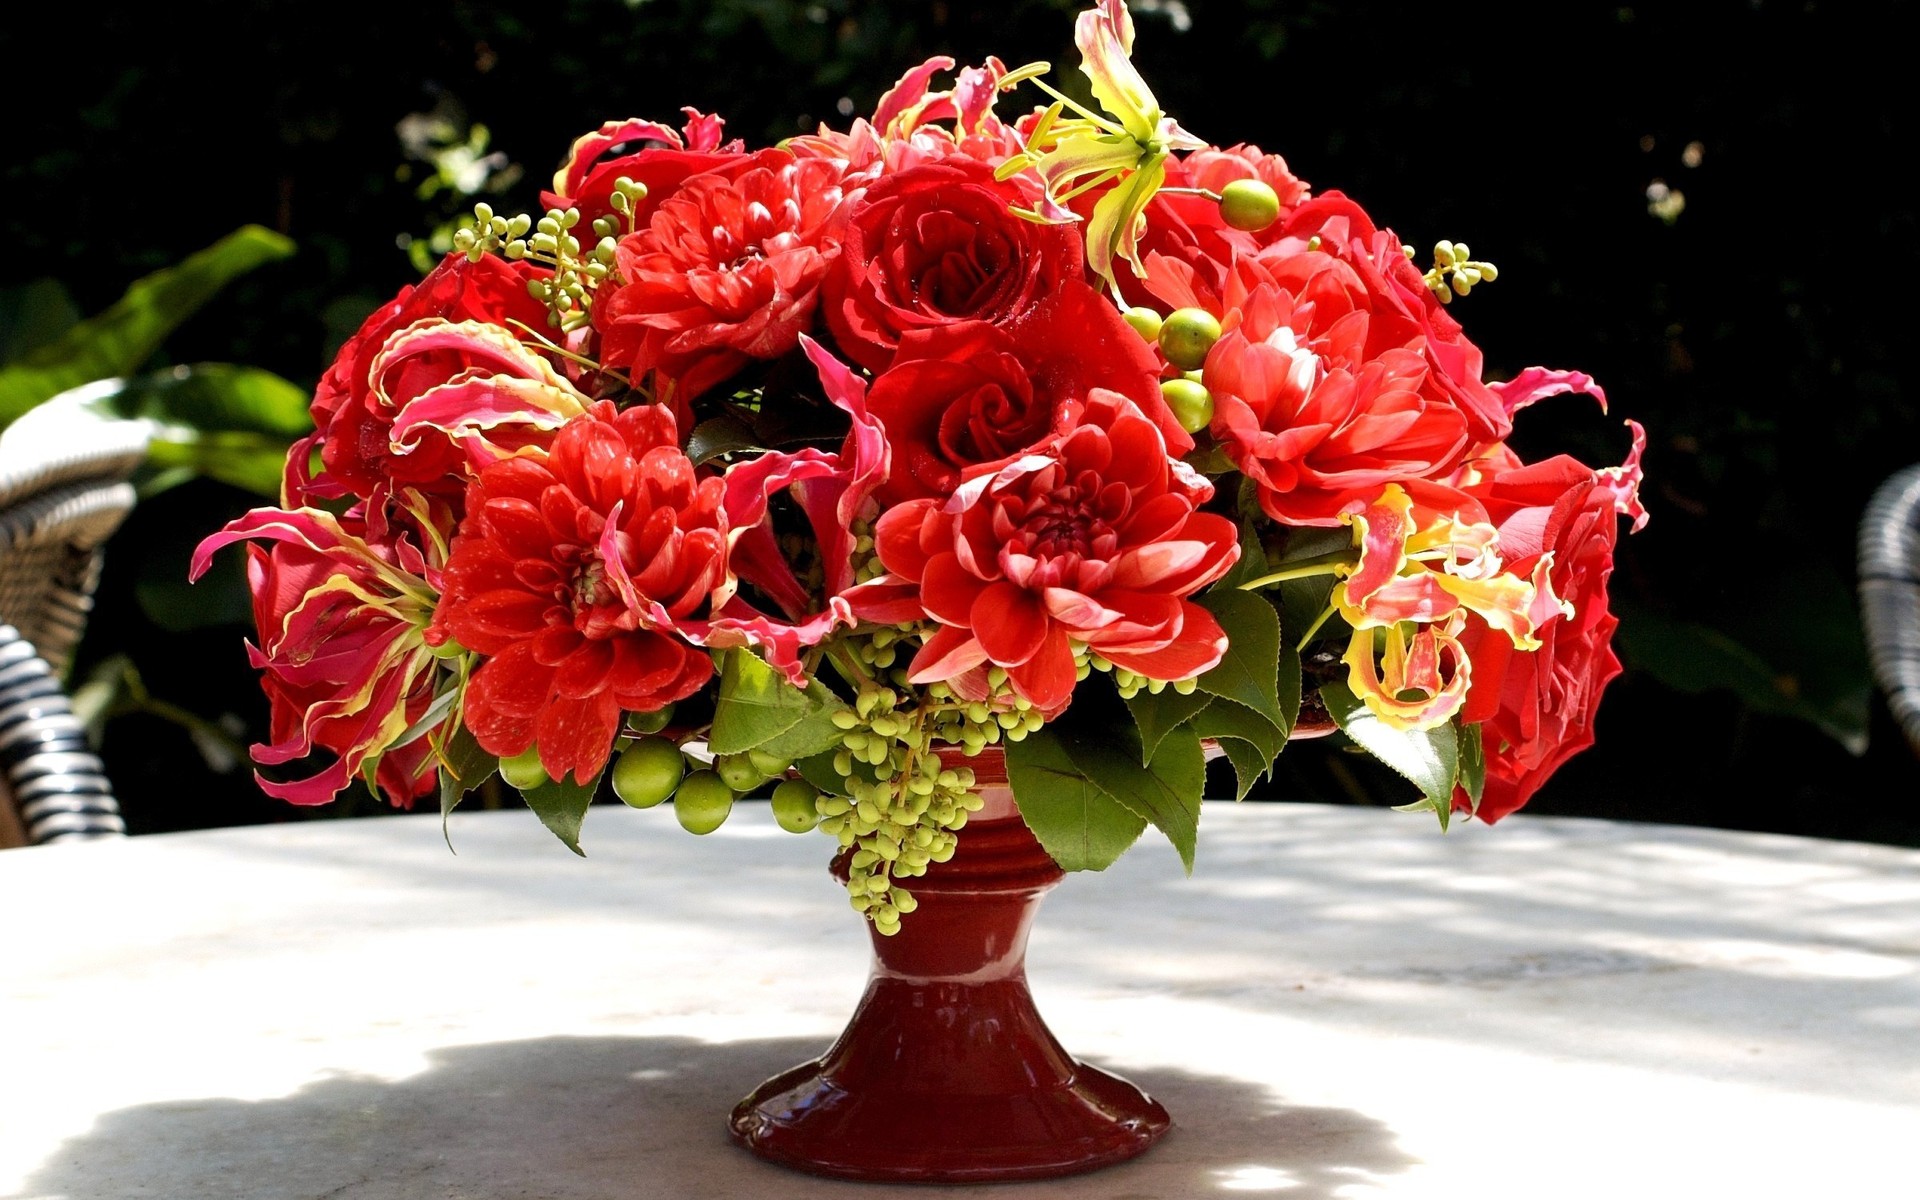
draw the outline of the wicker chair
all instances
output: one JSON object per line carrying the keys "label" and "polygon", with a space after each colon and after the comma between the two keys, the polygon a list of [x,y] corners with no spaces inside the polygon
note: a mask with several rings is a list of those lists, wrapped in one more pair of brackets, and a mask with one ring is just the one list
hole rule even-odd
{"label": "wicker chair", "polygon": [[150,430],[144,422],[118,420],[96,413],[88,403],[114,385],[110,382],[67,391],[29,412],[0,434],[0,846],[122,835],[126,830],[100,760],[88,751],[82,728],[71,712],[61,680],[85,626],[100,565],[100,547],[134,505],[134,491],[128,479],[143,457]]}
{"label": "wicker chair", "polygon": [[1920,753],[1920,463],[1893,474],[1876,491],[1863,516],[1860,528],[1858,561],[1862,618],[1874,673],[1888,700],[1890,709],[1916,753]]}

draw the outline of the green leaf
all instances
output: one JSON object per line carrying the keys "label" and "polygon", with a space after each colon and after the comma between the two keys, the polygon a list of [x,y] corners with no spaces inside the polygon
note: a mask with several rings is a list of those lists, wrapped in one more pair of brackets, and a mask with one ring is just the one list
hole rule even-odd
{"label": "green leaf", "polygon": [[1290,724],[1280,708],[1278,689],[1278,661],[1280,646],[1280,619],[1272,605],[1260,595],[1234,590],[1209,592],[1193,598],[1216,617],[1229,638],[1229,648],[1220,663],[1197,679],[1201,691],[1240,703],[1258,713],[1284,732]]}
{"label": "green leaf", "polygon": [[1280,713],[1285,720],[1281,728],[1284,738],[1290,738],[1297,721],[1302,701],[1303,684],[1301,659],[1298,650],[1290,644],[1283,644],[1277,665],[1277,690]]}
{"label": "green leaf", "polygon": [[1329,712],[1342,731],[1359,746],[1420,789],[1424,799],[1402,809],[1433,809],[1445,831],[1452,809],[1452,795],[1460,770],[1460,754],[1454,726],[1448,723],[1427,730],[1402,730],[1393,728],[1374,715],[1344,682],[1329,680],[1320,686],[1320,695]]}
{"label": "green leaf", "polygon": [[187,431],[247,431],[281,436],[284,445],[313,431],[307,391],[266,370],[224,363],[203,363],[181,366],[128,380],[123,386],[98,402],[114,415],[127,418],[143,417]]}
{"label": "green leaf", "polygon": [[[1274,586],[1269,593],[1276,598],[1280,609],[1282,626],[1287,632],[1287,643],[1297,648],[1300,640],[1328,608],[1332,590],[1337,581],[1333,576],[1324,575],[1286,581]],[[1330,628],[1345,631],[1345,623],[1335,618]],[[1325,640],[1329,626],[1323,625],[1315,640]]]}
{"label": "green leaf", "polygon": [[1148,763],[1166,735],[1208,706],[1212,696],[1196,688],[1192,693],[1183,696],[1169,686],[1156,695],[1143,689],[1125,702],[1135,721],[1141,741],[1141,765]]}
{"label": "green leaf", "polygon": [[831,721],[831,713],[842,705],[818,681],[811,681],[805,695],[819,706],[811,709],[796,724],[755,748],[767,754],[794,761],[832,750],[840,745],[843,734]]}
{"label": "green leaf", "polygon": [[1460,762],[1458,783],[1468,796],[1474,811],[1476,811],[1484,790],[1486,767],[1483,726],[1479,724],[1459,725],[1457,732]]}
{"label": "green leaf", "polygon": [[1699,624],[1621,603],[1615,643],[1628,665],[1677,690],[1695,695],[1726,689],[1754,711],[1807,721],[1857,756],[1866,752],[1871,685],[1855,596],[1830,567],[1811,563],[1752,599],[1752,628],[1734,631]]}
{"label": "green leaf", "polygon": [[470,730],[463,723],[448,741],[443,751],[445,761],[441,764],[439,790],[443,829],[450,851],[452,846],[447,825],[448,819],[465,794],[478,786],[497,769],[498,759],[480,748]]}
{"label": "green leaf", "polygon": [[[848,778],[836,772],[833,763],[836,751],[828,750],[795,760],[794,764],[804,778],[822,791],[840,795],[848,795]],[[870,782],[879,782],[879,768],[856,758],[852,761],[853,775]]]}
{"label": "green leaf", "polygon": [[1112,797],[1087,777],[1052,730],[1044,728],[1005,748],[1008,776],[1024,820],[1056,864],[1069,871],[1106,869],[1136,842],[1148,823],[1144,817]]}
{"label": "green leaf", "polygon": [[258,226],[246,226],[174,267],[158,271],[134,283],[115,304],[0,371],[0,425],[9,422],[51,396],[88,382],[131,373],[149,358],[171,332],[234,278],[293,253],[291,240]]}
{"label": "green leaf", "polygon": [[805,691],[793,687],[785,677],[749,650],[737,649],[725,652],[709,747],[716,754],[731,754],[759,748],[797,760],[837,745],[840,734],[831,721],[831,713],[845,706],[815,679]]}
{"label": "green leaf", "polygon": [[183,431],[163,435],[148,444],[147,465],[162,470],[184,468],[271,499],[278,499],[288,446],[286,440],[270,434],[236,430],[199,434]]}
{"label": "green leaf", "polygon": [[1284,748],[1285,737],[1265,718],[1242,705],[1223,699],[1216,699],[1192,723],[1197,736],[1217,741],[1235,768],[1237,788],[1236,799],[1243,799],[1262,775],[1270,771],[1272,762]]}
{"label": "green leaf", "polygon": [[564,780],[548,782],[538,787],[522,792],[522,797],[543,823],[575,854],[585,858],[585,854],[579,844],[579,833],[586,813],[592,802],[600,778],[597,774],[591,781],[582,783],[569,776]]}
{"label": "green leaf", "polygon": [[1171,730],[1143,769],[1129,747],[1115,744],[1109,728],[1092,737],[1068,734],[1062,739],[1069,756],[1084,776],[1108,796],[1158,827],[1176,849],[1188,874],[1192,873],[1200,807],[1205,788],[1205,760],[1199,738],[1189,726]]}
{"label": "green leaf", "polygon": [[754,432],[745,422],[731,415],[721,415],[697,424],[689,437],[687,456],[698,466],[731,452],[759,449],[759,441]]}
{"label": "green leaf", "polygon": [[1239,588],[1241,584],[1265,575],[1270,570],[1256,523],[1251,520],[1243,520],[1239,527],[1240,556],[1224,577],[1214,585],[1214,590],[1226,591]]}
{"label": "green leaf", "polygon": [[1218,744],[1234,768],[1236,780],[1236,801],[1244,800],[1260,777],[1270,771],[1271,760],[1262,755],[1257,747],[1246,741],[1234,738],[1223,738],[1218,740]]}

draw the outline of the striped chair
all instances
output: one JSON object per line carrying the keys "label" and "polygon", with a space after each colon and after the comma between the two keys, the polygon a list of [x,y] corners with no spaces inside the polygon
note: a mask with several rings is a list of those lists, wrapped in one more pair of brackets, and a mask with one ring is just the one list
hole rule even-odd
{"label": "striped chair", "polygon": [[1858,568],[1862,619],[1874,673],[1888,700],[1890,709],[1916,753],[1920,753],[1920,463],[1892,474],[1876,491],[1863,515],[1859,532]]}
{"label": "striped chair", "polygon": [[142,459],[149,433],[145,422],[119,420],[95,412],[88,404],[113,384],[69,390],[31,411],[0,433],[0,846],[122,835],[126,830],[100,760],[88,750],[82,728],[70,710],[61,681],[85,625],[99,571],[101,547],[135,503],[129,478]]}

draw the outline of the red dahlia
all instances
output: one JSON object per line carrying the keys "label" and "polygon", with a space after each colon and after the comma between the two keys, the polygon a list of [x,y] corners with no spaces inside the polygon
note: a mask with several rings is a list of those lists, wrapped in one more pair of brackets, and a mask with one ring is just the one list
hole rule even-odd
{"label": "red dahlia", "polygon": [[862,590],[853,607],[861,616],[892,623],[930,618],[941,626],[910,664],[914,684],[955,679],[989,663],[1005,669],[1015,690],[1043,712],[1056,713],[1068,706],[1076,680],[1075,642],[1122,667],[1153,679],[1187,679],[1219,663],[1228,639],[1209,612],[1185,598],[1223,575],[1239,555],[1235,526],[1224,517],[1195,510],[1212,492],[1206,481],[1168,457],[1160,432],[1134,404],[1117,393],[1096,389],[1087,400],[1081,424],[1004,467],[969,477],[948,500],[916,499],[884,513],[875,531],[878,554],[889,573]]}
{"label": "red dahlia", "polygon": [[726,533],[721,479],[697,480],[666,408],[645,405],[616,414],[608,401],[562,428],[544,462],[528,456],[504,460],[486,468],[468,490],[466,516],[455,538],[431,637],[449,637],[487,659],[470,682],[465,717],[482,749],[504,758],[536,746],[549,776],[592,780],[604,766],[623,711],[652,711],[694,693],[713,673],[709,656],[677,634],[672,622],[704,609],[725,575]]}

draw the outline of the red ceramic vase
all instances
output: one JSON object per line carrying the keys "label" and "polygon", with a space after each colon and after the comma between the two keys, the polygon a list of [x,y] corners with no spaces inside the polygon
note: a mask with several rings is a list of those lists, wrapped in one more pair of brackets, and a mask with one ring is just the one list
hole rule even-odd
{"label": "red ceramic vase", "polygon": [[810,1173],[867,1181],[977,1183],[1049,1178],[1093,1170],[1139,1155],[1167,1130],[1171,1119],[1162,1106],[1123,1078],[1076,1061],[1063,1049],[1037,1013],[1025,977],[1025,946],[1041,897],[1064,876],[1031,834],[1016,810],[998,750],[971,760],[986,805],[966,824],[953,857],[911,884],[919,906],[891,938],[871,932],[875,954],[869,985],[847,1028],[825,1055],[764,1082],[736,1107],[729,1122],[734,1139],[763,1158]]}

